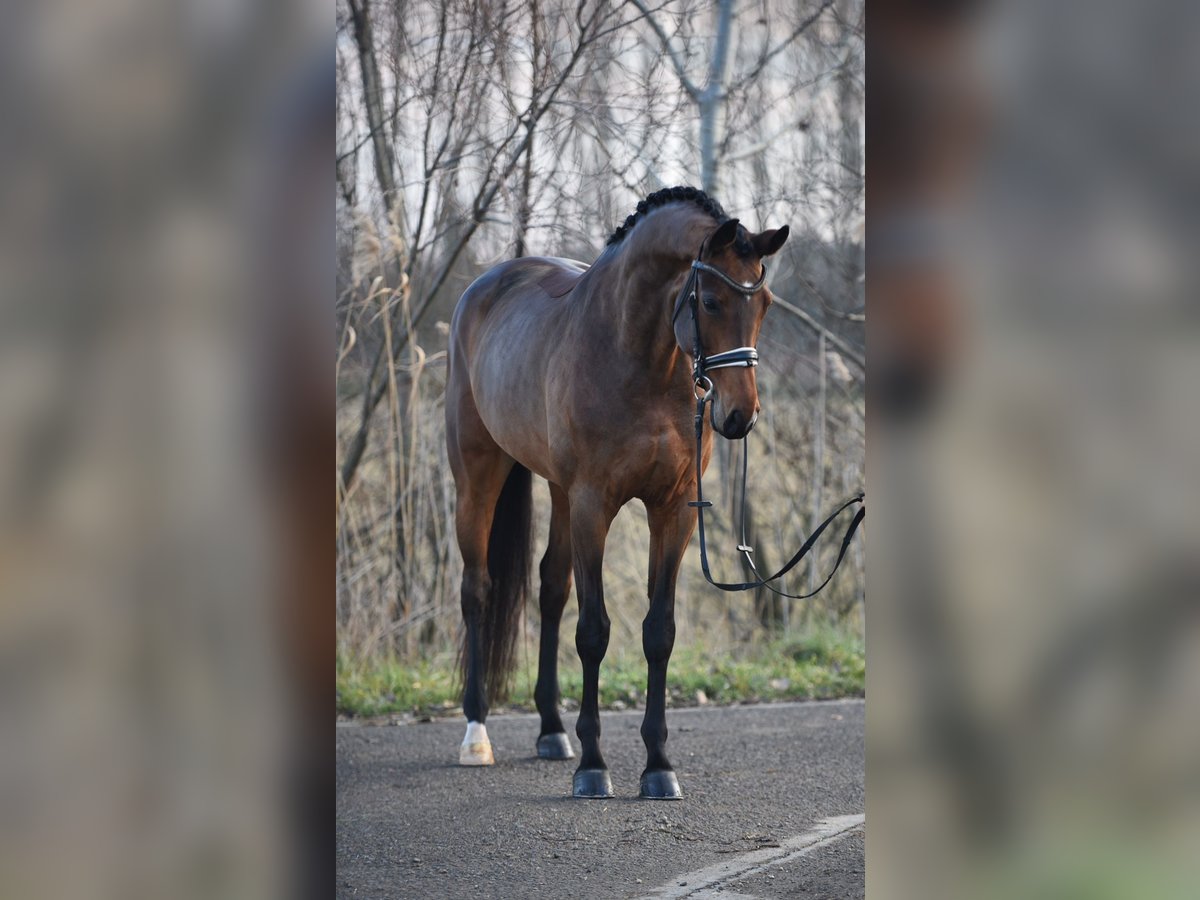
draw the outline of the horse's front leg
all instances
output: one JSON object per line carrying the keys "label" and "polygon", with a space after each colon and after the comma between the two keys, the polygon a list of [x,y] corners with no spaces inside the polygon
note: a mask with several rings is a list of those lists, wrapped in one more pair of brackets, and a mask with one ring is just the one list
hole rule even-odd
{"label": "horse's front leg", "polygon": [[570,498],[571,538],[579,611],[576,635],[576,645],[583,669],[583,690],[576,730],[581,743],[581,759],[573,779],[573,796],[581,798],[604,798],[613,796],[611,779],[599,746],[600,728],[598,705],[598,685],[599,667],[607,649],[610,633],[610,621],[605,608],[602,580],[603,551],[608,529],[615,512],[601,495],[591,490],[572,490]]}
{"label": "horse's front leg", "polygon": [[675,800],[683,799],[677,778],[665,753],[668,731],[665,720],[666,676],[675,636],[674,604],[678,569],[695,524],[696,514],[685,497],[647,510],[651,534],[650,573],[650,607],[643,624],[643,646],[648,666],[646,709],[641,732],[647,751],[647,765],[641,777],[640,796],[649,799]]}

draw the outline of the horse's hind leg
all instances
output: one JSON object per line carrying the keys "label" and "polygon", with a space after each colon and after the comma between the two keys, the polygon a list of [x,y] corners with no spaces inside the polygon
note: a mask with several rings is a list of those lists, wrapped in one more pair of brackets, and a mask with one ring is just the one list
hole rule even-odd
{"label": "horse's hind leg", "polygon": [[550,484],[552,507],[548,546],[540,565],[540,600],[541,626],[538,673],[535,691],[536,705],[541,717],[541,728],[537,744],[539,758],[557,760],[574,758],[574,753],[562,723],[558,707],[560,698],[557,667],[561,616],[570,590],[572,562],[570,528],[570,508],[566,493],[558,486]]}
{"label": "horse's hind leg", "polygon": [[465,662],[463,709],[468,722],[466,734],[460,749],[459,761],[462,766],[493,765],[494,757],[485,726],[488,711],[484,643],[482,626],[484,611],[491,585],[487,562],[488,542],[497,502],[514,461],[487,439],[479,438],[469,449],[453,448],[450,455],[457,488],[456,530],[463,561],[461,604],[465,633],[463,652]]}

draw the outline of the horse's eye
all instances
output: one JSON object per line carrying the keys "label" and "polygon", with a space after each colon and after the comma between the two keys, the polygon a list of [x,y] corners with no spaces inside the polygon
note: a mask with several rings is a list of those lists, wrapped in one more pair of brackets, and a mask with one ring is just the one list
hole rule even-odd
{"label": "horse's eye", "polygon": [[720,311],[720,307],[717,301],[711,297],[705,297],[703,300],[703,304],[706,310],[710,313],[717,313]]}

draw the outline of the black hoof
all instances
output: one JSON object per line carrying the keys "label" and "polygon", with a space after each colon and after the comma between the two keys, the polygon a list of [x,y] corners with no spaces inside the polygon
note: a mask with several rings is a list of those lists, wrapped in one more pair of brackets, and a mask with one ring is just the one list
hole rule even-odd
{"label": "black hoof", "polygon": [[573,780],[573,796],[577,798],[592,799],[610,798],[614,796],[612,785],[607,769],[588,769],[575,772]]}
{"label": "black hoof", "polygon": [[541,735],[537,741],[537,754],[539,758],[550,760],[563,760],[572,759],[575,755],[568,738],[564,732]]}
{"label": "black hoof", "polygon": [[683,799],[677,778],[673,771],[648,771],[641,776],[640,796],[645,799],[668,800],[679,800]]}

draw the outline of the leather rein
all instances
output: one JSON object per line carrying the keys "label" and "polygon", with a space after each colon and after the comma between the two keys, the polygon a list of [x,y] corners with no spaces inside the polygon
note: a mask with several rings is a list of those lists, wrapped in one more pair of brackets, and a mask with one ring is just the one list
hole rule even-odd
{"label": "leather rein", "polygon": [[[760,278],[753,284],[740,283],[718,269],[701,261],[698,254],[691,264],[688,277],[677,299],[672,318],[674,324],[685,303],[689,305],[693,328],[693,381],[696,398],[695,428],[696,444],[695,462],[697,499],[688,505],[697,508],[701,567],[705,578],[711,585],[725,591],[743,591],[765,587],[781,596],[793,599],[808,599],[820,592],[830,581],[842,562],[855,533],[865,517],[864,493],[860,492],[842,504],[818,526],[786,564],[771,576],[763,577],[756,568],[746,534],[746,490],[748,471],[748,442],[742,437],[741,540],[737,548],[756,580],[737,583],[718,582],[711,575],[707,554],[704,510],[712,506],[712,502],[704,499],[702,487],[702,437],[705,406],[712,401],[714,386],[706,371],[727,367],[757,367],[759,355],[755,347],[741,347],[706,357],[700,333],[698,310],[699,278],[701,273],[714,276],[745,297],[751,296],[764,286],[767,272],[765,264]],[[807,594],[789,594],[771,584],[790,571],[806,556],[829,525],[844,511],[855,504],[860,504],[843,537],[835,564],[821,585]]]}

